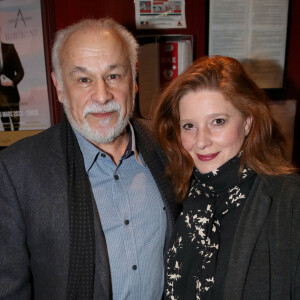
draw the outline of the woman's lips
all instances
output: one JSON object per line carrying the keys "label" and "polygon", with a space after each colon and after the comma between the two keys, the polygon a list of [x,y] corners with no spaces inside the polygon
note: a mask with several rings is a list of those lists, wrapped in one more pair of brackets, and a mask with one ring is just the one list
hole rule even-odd
{"label": "woman's lips", "polygon": [[197,154],[197,156],[200,161],[209,161],[215,158],[219,153],[219,152],[216,153],[204,155]]}

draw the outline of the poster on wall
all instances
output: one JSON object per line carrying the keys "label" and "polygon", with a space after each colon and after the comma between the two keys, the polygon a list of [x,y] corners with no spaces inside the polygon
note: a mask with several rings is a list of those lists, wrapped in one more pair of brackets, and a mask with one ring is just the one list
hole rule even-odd
{"label": "poster on wall", "polygon": [[40,0],[0,0],[0,34],[1,42],[0,65],[0,131],[18,132],[30,130],[42,130],[48,128],[51,124],[45,60],[41,6]]}
{"label": "poster on wall", "polygon": [[234,57],[242,63],[248,73],[261,88],[282,88],[284,75],[287,32],[289,0],[231,0],[229,5],[227,1],[219,0],[211,0],[209,7],[209,55],[221,55]]}
{"label": "poster on wall", "polygon": [[135,7],[136,29],[150,29],[157,28],[155,29],[176,28],[186,28],[185,7],[185,0],[175,1],[171,0],[151,1],[144,1],[137,0],[135,3]]}

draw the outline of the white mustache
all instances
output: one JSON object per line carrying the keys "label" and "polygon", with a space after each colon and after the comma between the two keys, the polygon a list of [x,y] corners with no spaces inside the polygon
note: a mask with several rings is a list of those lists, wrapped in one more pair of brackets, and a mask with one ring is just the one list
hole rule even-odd
{"label": "white mustache", "polygon": [[83,110],[83,114],[84,118],[88,113],[104,113],[118,111],[121,109],[120,104],[114,101],[110,101],[105,104],[103,104],[103,105],[96,102],[87,104],[84,108]]}

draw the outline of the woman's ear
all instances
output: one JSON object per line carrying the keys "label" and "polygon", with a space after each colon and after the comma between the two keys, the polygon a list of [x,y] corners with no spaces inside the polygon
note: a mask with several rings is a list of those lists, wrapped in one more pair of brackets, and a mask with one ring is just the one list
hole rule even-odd
{"label": "woman's ear", "polygon": [[252,125],[252,116],[248,116],[250,117],[247,117],[245,121],[245,125],[243,126],[245,126],[244,131],[245,129],[245,136],[247,136],[250,132]]}

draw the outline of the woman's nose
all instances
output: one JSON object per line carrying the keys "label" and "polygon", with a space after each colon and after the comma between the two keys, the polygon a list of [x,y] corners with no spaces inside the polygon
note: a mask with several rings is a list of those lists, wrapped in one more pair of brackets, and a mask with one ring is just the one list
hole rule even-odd
{"label": "woman's nose", "polygon": [[211,136],[210,132],[208,128],[202,128],[198,130],[197,137],[196,137],[197,139],[196,144],[198,149],[202,150],[211,145],[212,143]]}

